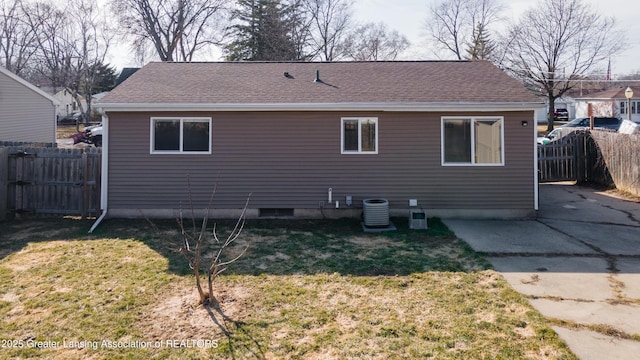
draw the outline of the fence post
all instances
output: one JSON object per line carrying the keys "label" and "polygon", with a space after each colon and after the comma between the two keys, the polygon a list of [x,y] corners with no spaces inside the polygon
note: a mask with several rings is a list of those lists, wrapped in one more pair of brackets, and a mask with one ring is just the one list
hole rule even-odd
{"label": "fence post", "polygon": [[89,201],[90,189],[88,185],[88,177],[89,173],[88,168],[88,155],[85,149],[82,154],[83,179],[82,182],[82,205],[81,216],[84,221],[87,217],[87,214],[89,206]]}
{"label": "fence post", "polygon": [[6,219],[8,203],[8,181],[9,167],[8,156],[9,152],[7,147],[1,147],[0,150],[0,222]]}
{"label": "fence post", "polygon": [[575,147],[576,171],[576,179],[578,184],[586,182],[585,176],[586,162],[586,157],[585,144],[584,140],[586,137],[586,131],[582,132],[576,132],[575,143]]}

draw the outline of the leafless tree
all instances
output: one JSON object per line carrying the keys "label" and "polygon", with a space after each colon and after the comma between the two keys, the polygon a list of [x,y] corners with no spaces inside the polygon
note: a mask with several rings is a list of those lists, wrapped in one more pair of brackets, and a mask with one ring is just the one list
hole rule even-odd
{"label": "leafless tree", "polygon": [[343,44],[352,21],[352,0],[305,0],[305,7],[307,8],[311,18],[311,26],[310,28],[312,52],[322,61],[333,61],[338,59],[342,54],[339,53],[339,49],[343,48]]}
{"label": "leafless tree", "polygon": [[408,48],[409,43],[405,36],[394,30],[389,31],[384,23],[366,23],[354,29],[347,38],[341,50],[347,58],[357,61],[395,60],[401,52]]}
{"label": "leafless tree", "polygon": [[452,54],[458,60],[463,60],[468,49],[472,47],[480,41],[479,36],[483,36],[482,32],[473,31],[477,29],[483,29],[484,35],[491,30],[492,25],[500,20],[500,13],[503,8],[498,0],[442,0],[432,3],[429,9],[429,16],[425,25],[431,39],[435,44],[437,49],[443,50],[447,53]]}
{"label": "leafless tree", "polygon": [[22,0],[14,0],[12,1],[2,1],[0,4],[0,63],[9,70],[18,75],[27,67],[33,55],[38,48],[34,46],[36,35],[35,31],[32,28],[25,20],[25,16],[23,12]]}
{"label": "leafless tree", "polygon": [[519,22],[511,27],[507,36],[509,40],[504,48],[505,54],[502,66],[524,82],[527,87],[548,99],[548,130],[553,130],[553,115],[556,100],[579,83],[573,80],[580,79],[591,70],[603,63],[611,56],[621,51],[625,41],[623,33],[616,29],[614,19],[602,17],[581,0],[542,0],[538,5],[524,13]]}
{"label": "leafless tree", "polygon": [[[243,230],[246,218],[245,216],[251,195],[249,195],[234,227],[225,238],[220,239],[215,223],[212,230],[208,229],[209,220],[213,202],[217,189],[217,182],[213,189],[205,215],[198,229],[196,222],[196,217],[193,204],[189,176],[187,179],[192,225],[190,231],[185,223],[182,209],[177,220],[181,232],[179,241],[168,241],[176,246],[176,250],[185,258],[194,274],[200,305],[214,305],[218,303],[214,293],[213,284],[216,278],[232,264],[241,258],[248,249],[248,245],[236,255],[226,259],[229,248],[239,237]],[[159,235],[163,233],[146,215],[145,218]],[[206,273],[207,283],[206,291],[202,284],[202,272]]]}
{"label": "leafless tree", "polygon": [[212,45],[219,45],[222,39],[221,33],[224,26],[219,25],[225,20],[223,16],[228,0],[112,0],[111,6],[125,32],[127,37],[133,35],[133,45],[139,53],[143,53],[146,46],[150,45],[155,49],[155,53],[161,61],[192,61],[195,55]]}
{"label": "leafless tree", "polygon": [[[99,68],[98,64],[104,64],[105,60],[112,38],[112,31],[108,26],[96,0],[69,0],[64,7],[57,7],[54,3],[44,2],[25,3],[23,9],[25,20],[29,25],[30,29],[37,35],[34,39],[37,50],[33,55],[37,71],[47,78],[54,91],[65,88],[69,90],[79,105],[87,121],[91,114],[91,103],[92,89],[97,80]],[[80,98],[84,98],[87,107],[85,109]]]}

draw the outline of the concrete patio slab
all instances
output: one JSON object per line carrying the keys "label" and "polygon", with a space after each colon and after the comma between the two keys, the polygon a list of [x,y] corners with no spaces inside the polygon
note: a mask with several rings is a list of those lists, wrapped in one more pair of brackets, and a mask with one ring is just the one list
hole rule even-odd
{"label": "concrete patio slab", "polygon": [[539,194],[539,210],[538,219],[570,220],[585,223],[614,224],[636,226],[640,226],[640,207],[638,203],[610,196],[603,192],[591,188],[573,185],[572,183],[563,183],[559,184],[541,184]]}
{"label": "concrete patio slab", "polygon": [[597,252],[569,236],[560,233],[539,222],[531,220],[462,220],[448,219],[443,222],[460,238],[465,240],[477,252],[513,254],[523,253],[534,254],[596,254]]}
{"label": "concrete patio slab", "polygon": [[572,330],[560,327],[554,326],[553,329],[567,344],[574,353],[582,360],[601,360],[605,359],[628,360],[633,360],[638,359],[638,354],[640,354],[640,342],[629,340],[625,340],[604,335],[597,332],[584,330],[580,331]]}
{"label": "concrete patio slab", "polygon": [[608,265],[606,259],[579,257],[510,257],[488,258],[495,270],[499,272],[515,290],[523,294],[538,297],[556,297],[564,299],[582,299],[588,301],[605,301],[616,297],[612,290],[607,269]]}
{"label": "concrete patio slab", "polygon": [[640,307],[631,305],[612,305],[608,303],[599,301],[593,302],[557,301],[545,299],[531,299],[531,304],[546,317],[568,320],[581,324],[594,325],[602,325],[612,327],[631,335],[636,334],[640,334]]}
{"label": "concrete patio slab", "polygon": [[636,227],[624,225],[611,225],[561,220],[547,219],[539,220],[549,226],[571,236],[596,247],[611,255],[636,255],[640,256],[640,227]]}
{"label": "concrete patio slab", "polygon": [[619,272],[615,274],[615,279],[619,281],[623,284],[623,288],[621,290],[622,296],[633,299],[640,300],[640,258],[622,258],[616,260],[616,267]]}
{"label": "concrete patio slab", "polygon": [[476,251],[488,253],[490,261],[515,290],[530,298],[530,303],[544,316],[587,326],[601,326],[602,332],[581,330],[555,326],[554,329],[580,359],[638,359],[640,352],[640,342],[610,335],[609,328],[631,335],[640,335],[640,203],[611,197],[597,190],[566,184],[540,184],[540,208],[537,219],[521,221],[445,220],[445,224]]}

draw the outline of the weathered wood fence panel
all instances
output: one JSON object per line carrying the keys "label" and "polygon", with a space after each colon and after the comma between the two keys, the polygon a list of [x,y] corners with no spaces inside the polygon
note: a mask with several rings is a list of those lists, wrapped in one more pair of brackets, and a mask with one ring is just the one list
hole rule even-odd
{"label": "weathered wood fence panel", "polygon": [[2,205],[0,205],[0,219],[3,219],[2,208],[6,217],[8,213],[20,214],[24,213],[45,214],[74,215],[85,217],[97,216],[100,208],[101,149],[92,148],[80,149],[9,147],[0,148],[0,174],[6,174],[6,184],[0,176],[0,192]]}
{"label": "weathered wood fence panel", "polygon": [[590,182],[599,183],[605,185],[612,185],[621,190],[640,196],[640,135],[621,134],[616,132],[596,131],[592,131],[591,136],[594,148],[590,149],[588,164],[593,173],[590,178]]}
{"label": "weathered wood fence panel", "polygon": [[566,181],[576,181],[580,183],[590,183],[613,187],[640,196],[640,135],[634,135],[622,134],[611,131],[597,129],[590,131],[575,131],[557,141],[547,145],[538,145],[538,165],[540,182]]}
{"label": "weathered wood fence panel", "polygon": [[546,145],[540,145],[537,147],[538,155],[538,164],[539,182],[574,181],[581,177],[584,170],[584,166],[579,155],[584,146],[585,138],[585,133],[573,132],[560,140]]}

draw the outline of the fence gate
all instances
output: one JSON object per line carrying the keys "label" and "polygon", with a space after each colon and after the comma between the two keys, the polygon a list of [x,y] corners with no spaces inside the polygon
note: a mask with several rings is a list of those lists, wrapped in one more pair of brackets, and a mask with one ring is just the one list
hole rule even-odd
{"label": "fence gate", "polygon": [[580,156],[582,155],[586,137],[584,133],[576,131],[562,138],[558,141],[547,145],[538,145],[537,149],[538,155],[538,164],[539,182],[577,181],[582,179],[581,173],[584,173],[584,156]]}
{"label": "fence gate", "polygon": [[3,203],[0,207],[0,219],[8,213],[20,214],[24,213],[70,215],[75,215],[85,217],[98,215],[100,194],[101,150],[93,148],[81,149],[35,148],[0,148],[0,172],[4,172],[6,177],[0,180],[0,199]]}

